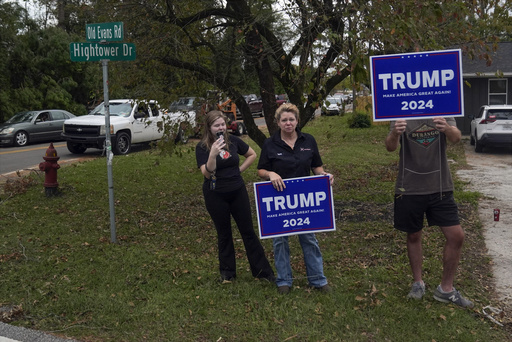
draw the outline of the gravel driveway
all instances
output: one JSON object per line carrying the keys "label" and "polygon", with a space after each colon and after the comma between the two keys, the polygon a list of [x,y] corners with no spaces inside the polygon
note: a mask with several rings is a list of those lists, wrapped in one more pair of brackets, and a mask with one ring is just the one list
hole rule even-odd
{"label": "gravel driveway", "polygon": [[[479,202],[479,216],[484,229],[484,235],[489,254],[493,261],[493,271],[496,282],[496,288],[499,298],[508,305],[512,305],[512,182],[512,147],[503,149],[488,149],[481,153],[474,152],[474,147],[469,144],[469,138],[463,140],[466,157],[469,168],[457,171],[457,175],[463,180],[468,182],[469,190],[481,192],[485,197]],[[494,209],[500,209],[499,221],[494,220]]]}

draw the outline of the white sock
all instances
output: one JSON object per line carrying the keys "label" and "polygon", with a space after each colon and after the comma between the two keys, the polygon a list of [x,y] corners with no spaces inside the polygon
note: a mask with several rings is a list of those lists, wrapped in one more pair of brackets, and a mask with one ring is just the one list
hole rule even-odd
{"label": "white sock", "polygon": [[448,292],[445,292],[442,288],[440,284],[438,287],[438,291],[444,294],[450,293],[454,291],[454,289],[452,286],[452,290]]}

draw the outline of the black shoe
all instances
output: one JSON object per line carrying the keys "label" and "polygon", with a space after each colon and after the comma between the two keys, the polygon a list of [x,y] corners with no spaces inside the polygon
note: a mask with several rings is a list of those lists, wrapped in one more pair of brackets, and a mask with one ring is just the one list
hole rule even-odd
{"label": "black shoe", "polygon": [[276,279],[275,275],[271,274],[272,275],[261,277],[257,277],[258,279],[263,280],[267,280],[268,282],[275,283]]}
{"label": "black shoe", "polygon": [[230,277],[223,275],[221,275],[219,281],[222,284],[227,284],[232,283],[235,279],[235,277]]}
{"label": "black shoe", "polygon": [[327,284],[326,285],[319,287],[315,287],[316,290],[327,293],[332,292],[332,288]]}
{"label": "black shoe", "polygon": [[279,286],[278,289],[278,293],[281,294],[288,294],[290,292],[291,288],[292,287],[288,286],[284,285],[285,286]]}

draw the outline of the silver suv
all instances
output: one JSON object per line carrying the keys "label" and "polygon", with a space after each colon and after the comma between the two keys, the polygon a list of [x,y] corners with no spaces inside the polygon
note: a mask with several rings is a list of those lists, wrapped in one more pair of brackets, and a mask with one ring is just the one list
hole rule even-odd
{"label": "silver suv", "polygon": [[470,141],[471,145],[475,145],[475,152],[482,152],[484,147],[490,146],[501,147],[512,147],[512,105],[486,105],[481,107],[478,114],[471,122]]}

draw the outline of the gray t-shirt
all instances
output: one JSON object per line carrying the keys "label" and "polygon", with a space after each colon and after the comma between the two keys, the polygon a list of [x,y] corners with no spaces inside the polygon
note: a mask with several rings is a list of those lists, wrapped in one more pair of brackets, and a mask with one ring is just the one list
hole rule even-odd
{"label": "gray t-shirt", "polygon": [[[400,137],[400,142],[401,146],[400,151],[399,171],[395,187],[395,193],[405,195],[422,195],[431,194],[449,191],[453,191],[453,183],[447,160],[446,153],[447,140],[445,134],[436,129],[432,119],[422,119],[418,120],[407,120],[406,132]],[[446,118],[447,123],[452,126],[456,126],[455,118]],[[391,131],[396,121],[392,121],[390,127]]]}

